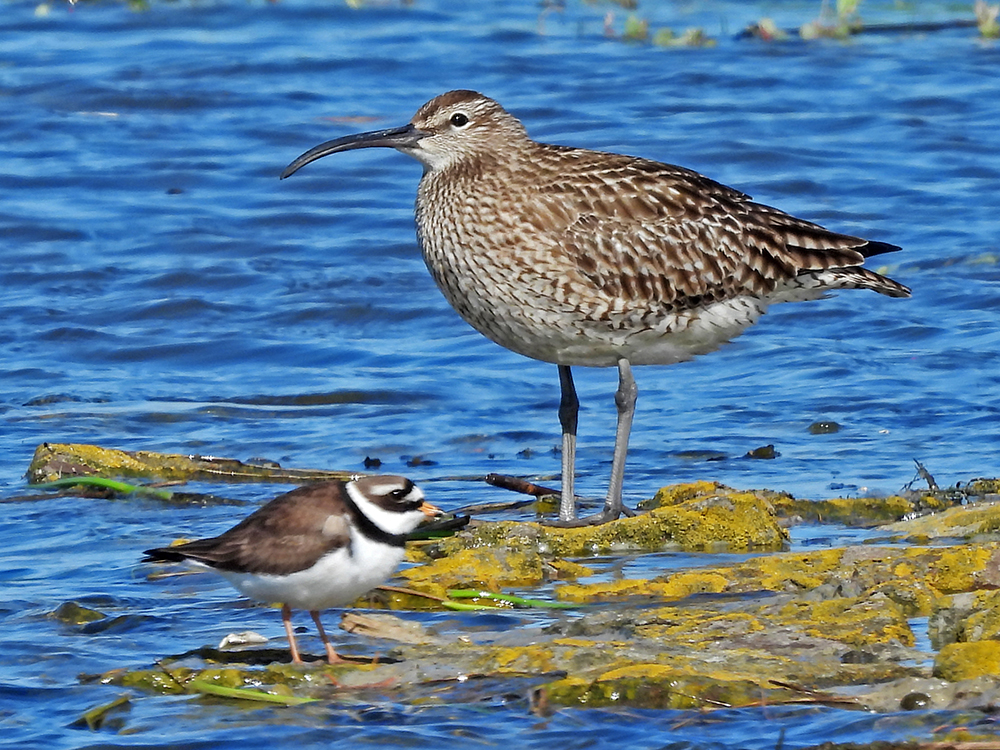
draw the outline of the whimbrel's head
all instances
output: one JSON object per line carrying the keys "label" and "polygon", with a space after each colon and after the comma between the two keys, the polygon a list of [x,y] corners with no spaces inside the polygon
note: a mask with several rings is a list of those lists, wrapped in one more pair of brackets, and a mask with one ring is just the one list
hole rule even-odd
{"label": "whimbrel's head", "polygon": [[495,101],[474,91],[454,90],[436,97],[422,106],[407,125],[401,127],[355,134],[322,143],[306,152],[291,163],[281,174],[282,180],[310,162],[333,153],[363,148],[380,147],[394,148],[420,161],[427,171],[439,170],[486,153],[493,153],[508,147],[514,142],[527,140],[525,129],[517,119],[508,113]]}

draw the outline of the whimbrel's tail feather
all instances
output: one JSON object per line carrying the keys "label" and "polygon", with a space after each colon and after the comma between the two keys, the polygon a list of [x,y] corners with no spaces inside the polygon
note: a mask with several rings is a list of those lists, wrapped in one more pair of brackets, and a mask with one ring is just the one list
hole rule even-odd
{"label": "whimbrel's tail feather", "polygon": [[818,237],[816,243],[806,243],[802,237],[786,238],[785,250],[791,254],[797,266],[801,269],[816,270],[860,265],[864,259],[877,255],[899,251],[900,247],[889,243],[867,240],[830,232],[823,230],[824,234]]}
{"label": "whimbrel's tail feather", "polygon": [[900,247],[889,243],[869,240],[867,243],[856,248],[865,258],[885,253],[896,252],[902,249]]}
{"label": "whimbrel's tail feather", "polygon": [[[826,275],[832,277],[830,285],[831,288],[847,288],[868,289],[890,297],[907,298],[911,296],[911,289],[887,277],[863,267],[858,266],[847,268],[829,270]],[[888,252],[892,250],[881,250],[877,252]],[[889,245],[893,249],[899,249]]]}
{"label": "whimbrel's tail feather", "polygon": [[901,247],[885,242],[866,240],[828,232],[829,246],[816,248],[796,245],[786,245],[786,250],[798,266],[796,277],[779,285],[778,295],[796,288],[803,290],[823,287],[827,289],[848,288],[868,289],[892,297],[911,297],[910,289],[889,278],[863,267],[862,263],[869,257],[899,251]]}
{"label": "whimbrel's tail feather", "polygon": [[890,297],[905,298],[912,296],[909,288],[885,276],[860,266],[801,272],[793,279],[783,282],[768,296],[768,303],[773,304],[787,302],[812,300],[827,297],[829,292],[839,289],[867,289]]}

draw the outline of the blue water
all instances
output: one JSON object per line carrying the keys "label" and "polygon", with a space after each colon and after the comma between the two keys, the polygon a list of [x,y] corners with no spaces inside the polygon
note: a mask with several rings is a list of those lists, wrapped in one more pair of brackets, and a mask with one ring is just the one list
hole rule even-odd
{"label": "blue water", "polygon": [[[620,33],[625,11],[576,1],[543,17],[536,3],[372,2],[358,11],[328,0],[204,2],[154,0],[144,13],[114,2],[0,2],[0,498],[18,498],[34,446],[50,441],[276,460],[286,466],[361,469],[366,455],[422,483],[434,502],[448,508],[509,497],[472,479],[492,471],[552,479],[559,467],[556,368],[505,352],[471,330],[449,309],[424,268],[414,241],[412,208],[420,166],[391,151],[361,152],[324,160],[283,183],[276,176],[298,154],[326,138],[405,123],[423,101],[450,88],[476,88],[502,101],[541,140],[632,153],[691,167],[802,217],[905,248],[874,260],[915,291],[911,301],[858,292],[772,311],[756,328],[720,352],[676,367],[637,369],[640,396],[626,480],[631,503],[669,482],[710,477],[738,487],[769,487],[808,497],[894,492],[913,477],[916,457],[943,485],[998,472],[1000,445],[998,197],[1000,193],[1000,48],[964,30],[777,45],[731,39],[746,24],[768,14],[787,27],[816,17],[819,2],[649,2],[639,8],[654,28],[700,26],[720,41],[711,49],[664,50],[603,37],[606,12]],[[3,503],[0,627],[0,742],[28,747],[139,746],[237,747],[249,740],[329,746],[364,741],[413,746],[462,736],[479,745],[512,742],[528,747],[775,747],[841,741],[929,736],[940,715],[881,717],[824,709],[749,709],[706,715],[565,709],[544,720],[504,697],[420,707],[404,702],[281,710],[136,695],[119,734],[69,728],[79,713],[123,691],[77,682],[78,673],[147,666],[161,656],[216,642],[230,630],[281,631],[273,610],[246,608],[223,583],[202,577],[186,588],[150,583],[138,551],[183,534],[214,534],[246,511],[232,506],[183,508],[142,501],[52,499]],[[607,481],[614,424],[613,371],[577,369],[581,414],[578,491],[598,497]],[[867,21],[941,20],[960,12],[944,2],[864,3]],[[91,630],[60,624],[46,615],[66,600],[82,601],[118,619]],[[252,506],[277,492],[275,487],[212,488]],[[743,460],[747,450],[774,443],[776,460]],[[841,423],[836,434],[811,435],[807,426],[818,419]]]}

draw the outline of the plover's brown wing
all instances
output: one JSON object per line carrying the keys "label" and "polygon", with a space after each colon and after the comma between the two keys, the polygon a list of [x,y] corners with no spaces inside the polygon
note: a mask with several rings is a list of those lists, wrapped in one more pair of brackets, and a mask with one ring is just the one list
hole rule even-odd
{"label": "plover's brown wing", "polygon": [[222,570],[262,574],[285,575],[308,568],[324,555],[350,545],[350,533],[343,486],[340,482],[325,482],[299,488],[276,498],[221,535],[171,547],[148,550],[146,561],[173,561],[192,560]]}

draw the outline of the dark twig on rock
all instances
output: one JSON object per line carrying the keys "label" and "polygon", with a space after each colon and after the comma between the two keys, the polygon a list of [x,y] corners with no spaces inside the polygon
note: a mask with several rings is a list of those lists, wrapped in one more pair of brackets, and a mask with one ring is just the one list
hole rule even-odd
{"label": "dark twig on rock", "polygon": [[549,495],[560,495],[559,491],[532,483],[526,480],[513,476],[491,473],[485,476],[485,481],[489,484],[500,488],[531,495],[538,497]]}

